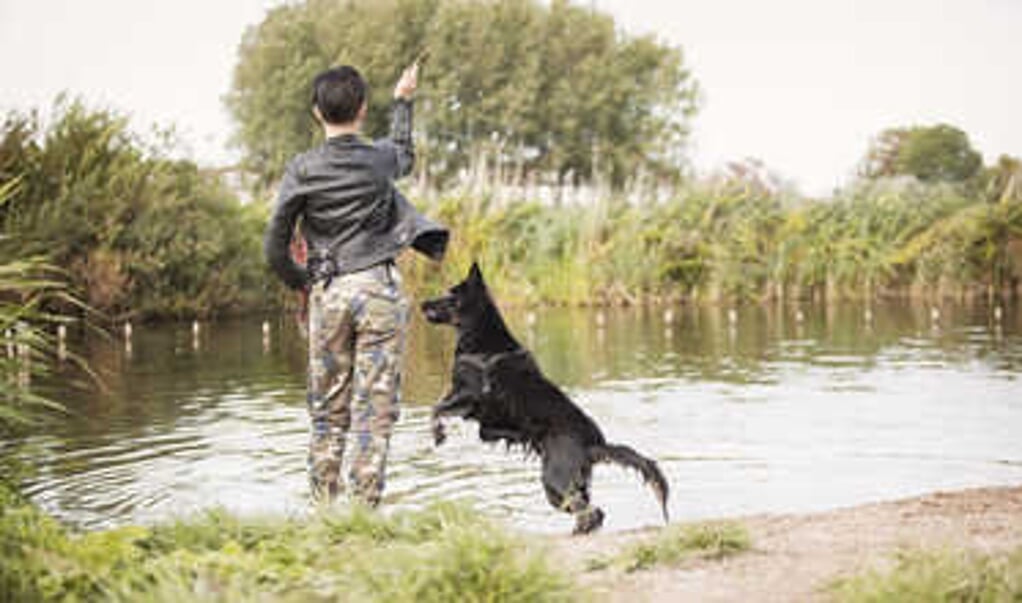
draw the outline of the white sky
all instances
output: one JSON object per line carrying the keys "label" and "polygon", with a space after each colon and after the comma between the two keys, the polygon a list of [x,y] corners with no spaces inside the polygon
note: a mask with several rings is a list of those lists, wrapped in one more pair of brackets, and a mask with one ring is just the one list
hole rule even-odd
{"label": "white sky", "polygon": [[[965,130],[988,162],[1003,152],[1022,156],[1022,0],[591,0],[592,5],[612,13],[629,32],[655,32],[665,40],[683,45],[688,60],[703,89],[704,104],[694,123],[693,158],[700,169],[710,169],[730,160],[755,157],[811,194],[824,194],[847,179],[866,150],[870,137],[888,126],[949,122]],[[178,0],[174,2],[139,0],[0,0],[0,109],[48,107],[61,89],[82,95],[90,104],[111,107],[133,115],[136,129],[144,132],[151,123],[175,124],[189,155],[203,163],[227,163],[236,156],[226,148],[231,125],[221,100],[229,85],[237,46],[246,25],[256,23],[277,0]]]}

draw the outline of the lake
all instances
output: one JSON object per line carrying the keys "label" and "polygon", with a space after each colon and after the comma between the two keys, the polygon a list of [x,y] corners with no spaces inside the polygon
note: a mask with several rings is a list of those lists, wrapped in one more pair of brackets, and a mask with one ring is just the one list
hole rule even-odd
{"label": "lake", "polygon": [[[819,510],[946,489],[1022,482],[1022,310],[1008,305],[999,321],[986,305],[942,305],[936,318],[929,306],[880,302],[872,306],[740,306],[731,317],[728,308],[678,306],[665,318],[664,308],[588,309],[541,308],[530,319],[524,311],[508,312],[509,325],[547,373],[600,423],[609,441],[628,444],[659,461],[671,484],[671,518],[685,520],[753,513]],[[102,380],[101,387],[81,387],[81,376],[69,365],[46,383],[70,411],[20,441],[3,443],[5,453],[21,456],[33,470],[23,486],[33,500],[62,520],[87,529],[163,520],[218,506],[244,514],[303,514],[309,509],[305,462],[308,428],[304,397],[304,344],[291,316],[271,321],[269,340],[264,340],[261,318],[203,323],[196,337],[190,322],[135,326],[129,351],[121,338],[82,337],[82,353]],[[573,520],[549,507],[540,486],[538,460],[477,441],[475,424],[451,421],[448,442],[435,449],[428,429],[428,406],[443,394],[454,345],[452,331],[425,323],[415,316],[406,362],[403,412],[393,439],[384,509],[415,508],[440,499],[468,499],[483,512],[520,529],[542,532],[568,532]],[[594,471],[593,498],[608,514],[605,530],[618,530],[658,524],[660,515],[652,495],[635,474],[605,464]]]}

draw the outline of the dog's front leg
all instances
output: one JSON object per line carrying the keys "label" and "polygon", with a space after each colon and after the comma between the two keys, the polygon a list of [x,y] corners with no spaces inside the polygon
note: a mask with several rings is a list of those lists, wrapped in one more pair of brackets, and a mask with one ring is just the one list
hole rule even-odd
{"label": "dog's front leg", "polygon": [[446,439],[446,434],[442,421],[442,417],[447,416],[464,416],[469,413],[476,400],[475,396],[463,392],[450,394],[435,405],[432,410],[431,427],[435,445],[439,447]]}

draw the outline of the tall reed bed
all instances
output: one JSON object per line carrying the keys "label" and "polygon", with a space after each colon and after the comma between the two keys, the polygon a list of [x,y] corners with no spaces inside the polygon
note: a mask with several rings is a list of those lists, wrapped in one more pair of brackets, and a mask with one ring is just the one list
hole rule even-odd
{"label": "tall reed bed", "polygon": [[734,182],[692,183],[662,201],[628,202],[608,195],[586,204],[560,204],[526,200],[508,201],[489,194],[440,196],[424,203],[425,210],[452,227],[453,235],[447,265],[439,271],[424,262],[409,261],[406,267],[417,287],[431,292],[454,281],[472,261],[478,260],[505,303],[599,305],[659,301],[756,301],[791,298],[829,300],[897,295],[928,296],[1017,293],[1022,270],[1022,198],[1007,197],[993,202],[971,195],[965,187],[903,181],[866,182],[825,200],[809,199]]}

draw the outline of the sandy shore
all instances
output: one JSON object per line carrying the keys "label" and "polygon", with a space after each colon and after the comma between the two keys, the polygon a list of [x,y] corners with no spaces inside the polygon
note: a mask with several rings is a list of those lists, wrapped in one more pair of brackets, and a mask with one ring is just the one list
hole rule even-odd
{"label": "sandy shore", "polygon": [[618,565],[593,571],[592,561],[619,553],[635,542],[656,536],[653,530],[554,538],[551,558],[563,562],[580,583],[589,587],[599,600],[629,603],[679,601],[825,601],[829,594],[823,589],[835,579],[889,563],[899,551],[918,549],[967,549],[987,553],[1003,552],[1022,546],[1022,486],[941,492],[918,497],[811,514],[751,516],[733,519],[746,527],[751,537],[752,550],[725,560],[692,560],[675,567],[660,567],[626,574]]}

